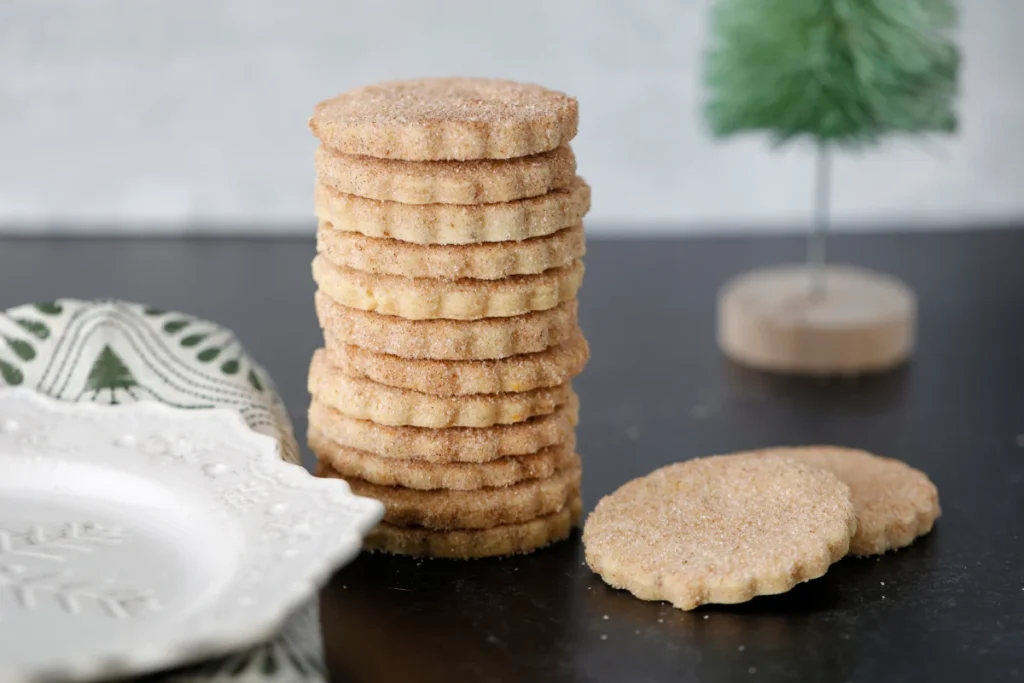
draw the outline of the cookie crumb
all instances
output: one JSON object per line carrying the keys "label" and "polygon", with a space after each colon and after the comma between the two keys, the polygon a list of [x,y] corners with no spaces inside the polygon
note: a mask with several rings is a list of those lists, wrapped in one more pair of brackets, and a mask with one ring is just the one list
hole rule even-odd
{"label": "cookie crumb", "polygon": [[606,634],[602,634],[601,636],[601,640],[607,640],[608,636]]}
{"label": "cookie crumb", "polygon": [[601,617],[605,620],[607,620],[609,619],[609,615],[606,614]]}
{"label": "cookie crumb", "polygon": [[745,646],[744,645],[740,645],[739,647],[738,645],[738,651],[742,652],[745,650]]}

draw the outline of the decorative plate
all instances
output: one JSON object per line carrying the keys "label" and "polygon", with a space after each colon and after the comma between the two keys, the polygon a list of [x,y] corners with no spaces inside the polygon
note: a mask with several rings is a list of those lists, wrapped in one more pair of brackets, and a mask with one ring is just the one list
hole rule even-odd
{"label": "decorative plate", "polygon": [[278,441],[249,428],[238,412],[224,409],[182,410],[151,401],[114,406],[59,402],[26,388],[0,388],[0,680],[6,683],[119,676],[162,668],[248,646],[273,636],[290,613],[308,601],[328,575],[359,552],[362,538],[380,519],[384,510],[378,502],[354,496],[342,481],[317,479],[278,458]]}
{"label": "decorative plate", "polygon": [[63,401],[117,404],[152,401],[183,408],[227,408],[239,412],[253,430],[274,437],[279,442],[282,459],[299,464],[298,450],[291,423],[268,374],[248,354],[231,331],[219,325],[188,315],[123,301],[62,299],[55,301],[23,305],[0,312],[0,385],[31,387],[44,394]]}

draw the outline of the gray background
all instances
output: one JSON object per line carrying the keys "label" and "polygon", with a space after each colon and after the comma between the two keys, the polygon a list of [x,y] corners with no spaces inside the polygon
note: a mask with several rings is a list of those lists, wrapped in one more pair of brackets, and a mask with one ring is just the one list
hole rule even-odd
{"label": "gray background", "polygon": [[[549,0],[417,2],[413,0],[273,2],[269,0],[3,0],[0,4],[0,231],[179,232],[185,224],[205,231],[311,231],[312,138],[304,126],[314,102],[348,88],[381,79],[452,74],[498,76],[541,82],[579,97],[582,130],[576,144],[581,172],[595,187],[589,230],[598,233],[633,226],[639,232],[803,229],[808,219],[813,171],[809,151],[798,147],[775,153],[757,136],[718,144],[702,126],[700,72],[711,0]],[[1019,0],[964,1],[960,39],[964,50],[962,129],[957,138],[896,141],[862,155],[839,158],[835,173],[836,220],[845,228],[928,227],[1013,221],[1024,215],[1024,40],[1024,3]]]}

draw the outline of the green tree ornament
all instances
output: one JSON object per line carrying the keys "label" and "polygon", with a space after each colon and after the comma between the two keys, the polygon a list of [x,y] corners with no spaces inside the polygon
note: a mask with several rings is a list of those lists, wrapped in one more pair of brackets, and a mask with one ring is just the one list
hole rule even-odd
{"label": "green tree ornament", "polygon": [[889,133],[953,132],[958,124],[953,106],[956,94],[959,53],[950,36],[956,24],[956,9],[951,0],[717,0],[713,11],[712,42],[707,55],[706,82],[710,94],[705,113],[713,133],[723,137],[750,131],[768,131],[779,145],[799,137],[811,137],[817,144],[815,207],[815,229],[808,248],[814,288],[821,287],[829,216],[830,150],[834,146],[858,148],[875,143]]}

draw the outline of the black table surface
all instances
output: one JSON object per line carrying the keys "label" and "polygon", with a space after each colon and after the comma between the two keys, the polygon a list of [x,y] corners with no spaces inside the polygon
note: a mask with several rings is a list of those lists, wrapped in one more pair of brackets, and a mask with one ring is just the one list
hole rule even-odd
{"label": "black table surface", "polygon": [[[711,606],[687,613],[610,589],[585,567],[580,536],[527,556],[470,562],[428,561],[365,554],[336,574],[319,598],[326,662],[332,681],[580,681],[999,681],[1024,677],[1024,342],[1024,230],[842,236],[830,244],[833,260],[877,268],[903,278],[919,295],[919,346],[910,366],[885,375],[854,380],[801,380],[746,371],[721,359],[714,342],[714,293],[727,277],[754,266],[799,260],[802,241],[776,237],[590,241],[580,319],[592,346],[592,362],[575,384],[583,400],[578,445],[584,459],[584,511],[624,482],[666,463],[704,455],[781,444],[836,443],[898,457],[928,472],[940,489],[943,514],[933,533],[908,548],[879,558],[842,560],[825,575],[790,592],[731,607]],[[305,373],[311,352],[321,343],[312,305],[311,240],[40,240],[0,239],[0,307],[59,297],[120,297],[203,316],[230,326],[275,378],[301,435],[305,429]]]}

